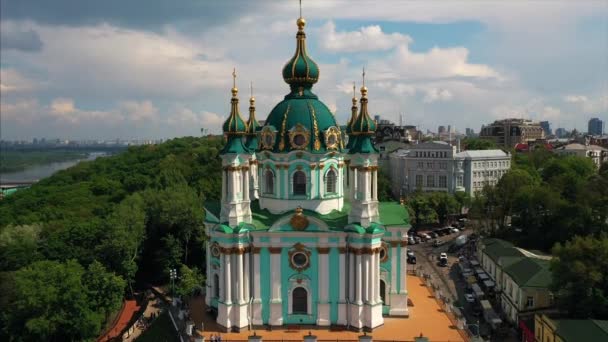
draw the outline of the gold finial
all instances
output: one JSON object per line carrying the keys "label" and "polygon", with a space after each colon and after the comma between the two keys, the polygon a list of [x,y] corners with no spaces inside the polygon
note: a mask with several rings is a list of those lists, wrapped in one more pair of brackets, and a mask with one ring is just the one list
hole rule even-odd
{"label": "gold finial", "polygon": [[252,105],[255,101],[255,99],[253,95],[253,83],[251,80],[250,85],[250,102]]}
{"label": "gold finial", "polygon": [[299,31],[303,31],[304,27],[306,23],[305,19],[302,16],[302,7],[301,0],[299,2],[299,7],[300,13],[299,17],[296,22],[298,27]]}
{"label": "gold finial", "polygon": [[233,80],[233,85],[232,92],[233,96],[236,96],[238,92],[238,88],[236,86],[236,76],[237,76],[236,72],[236,68],[233,68],[233,74],[232,72]]}
{"label": "gold finial", "polygon": [[356,105],[357,101],[356,94],[356,84],[357,83],[353,82],[353,98],[352,96],[353,105]]}
{"label": "gold finial", "polygon": [[363,97],[365,97],[367,93],[367,87],[365,85],[365,69],[363,66],[362,77],[362,83],[361,92]]}

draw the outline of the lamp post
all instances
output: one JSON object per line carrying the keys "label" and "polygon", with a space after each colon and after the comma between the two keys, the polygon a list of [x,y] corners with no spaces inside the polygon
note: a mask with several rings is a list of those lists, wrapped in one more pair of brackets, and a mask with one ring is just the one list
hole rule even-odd
{"label": "lamp post", "polygon": [[175,280],[177,277],[177,273],[176,269],[172,268],[174,269],[170,269],[170,273],[171,287],[171,294],[174,295],[174,284]]}

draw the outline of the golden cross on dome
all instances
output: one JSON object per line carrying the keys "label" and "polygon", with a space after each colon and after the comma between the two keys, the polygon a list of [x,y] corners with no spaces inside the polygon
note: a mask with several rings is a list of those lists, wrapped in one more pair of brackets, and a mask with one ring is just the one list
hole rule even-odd
{"label": "golden cross on dome", "polygon": [[237,76],[236,72],[236,68],[233,68],[233,74],[232,72],[233,80],[233,87],[236,88],[236,76]]}
{"label": "golden cross on dome", "polygon": [[300,13],[299,17],[301,18],[302,16],[302,2],[303,1],[299,0],[299,7]]}
{"label": "golden cross on dome", "polygon": [[356,97],[356,85],[354,81],[353,84],[353,97]]}

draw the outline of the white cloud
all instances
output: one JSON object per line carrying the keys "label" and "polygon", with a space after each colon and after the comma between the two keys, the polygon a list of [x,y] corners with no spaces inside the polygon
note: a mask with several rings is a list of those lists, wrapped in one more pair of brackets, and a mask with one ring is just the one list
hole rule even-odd
{"label": "white cloud", "polygon": [[0,92],[4,93],[29,92],[40,86],[40,84],[29,79],[25,77],[15,69],[0,69]]}
{"label": "white cloud", "polygon": [[335,23],[329,20],[320,30],[320,45],[326,50],[334,52],[363,52],[388,50],[400,45],[412,43],[412,40],[410,36],[399,33],[384,33],[379,25],[373,25],[362,27],[358,30],[349,32],[345,31],[337,33]]}
{"label": "white cloud", "polygon": [[423,100],[425,103],[429,103],[439,101],[445,101],[449,100],[453,97],[452,93],[449,90],[445,89],[436,88],[432,88],[428,90]]}
{"label": "white cloud", "polygon": [[566,102],[573,103],[583,103],[588,101],[588,100],[587,96],[581,95],[567,95],[564,97],[564,101]]}
{"label": "white cloud", "polygon": [[211,133],[218,133],[222,130],[220,128],[226,118],[218,114],[206,111],[196,112],[189,108],[182,106],[176,106],[171,112],[167,119],[167,123],[174,126],[183,128],[190,127],[203,127],[210,130]]}

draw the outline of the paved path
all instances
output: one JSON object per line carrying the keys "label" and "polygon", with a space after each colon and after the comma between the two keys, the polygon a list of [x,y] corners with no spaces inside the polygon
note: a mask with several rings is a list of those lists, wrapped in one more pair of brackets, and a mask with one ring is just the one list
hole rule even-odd
{"label": "paved path", "polygon": [[140,308],[137,304],[135,300],[127,300],[123,309],[120,313],[120,317],[116,321],[115,325],[102,337],[98,338],[97,342],[108,341],[117,337],[121,337],[121,333],[127,326],[127,325],[133,316]]}

